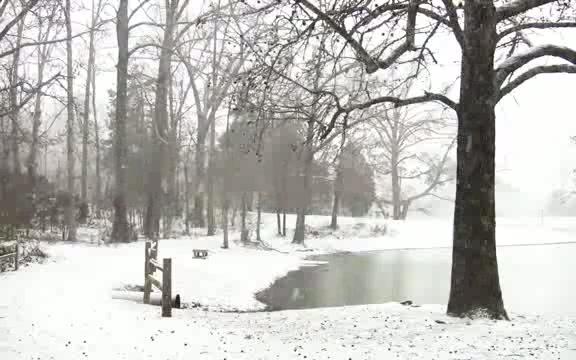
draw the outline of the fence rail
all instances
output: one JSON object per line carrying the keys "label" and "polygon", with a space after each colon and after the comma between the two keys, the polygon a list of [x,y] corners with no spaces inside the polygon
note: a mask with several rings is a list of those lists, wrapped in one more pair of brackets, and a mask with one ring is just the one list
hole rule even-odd
{"label": "fence rail", "polygon": [[[150,296],[153,286],[161,292],[162,313],[162,317],[171,317],[172,311],[172,262],[171,258],[163,258],[162,265],[157,261],[158,247],[158,239],[153,242],[146,241],[145,246],[145,277],[143,303],[150,304]],[[153,275],[157,271],[162,272],[162,280],[158,279]]]}
{"label": "fence rail", "polygon": [[14,266],[14,270],[17,271],[19,266],[19,245],[17,244],[15,244],[14,249],[14,251],[10,253],[4,254],[0,256],[0,260],[8,259],[12,258],[13,260]]}

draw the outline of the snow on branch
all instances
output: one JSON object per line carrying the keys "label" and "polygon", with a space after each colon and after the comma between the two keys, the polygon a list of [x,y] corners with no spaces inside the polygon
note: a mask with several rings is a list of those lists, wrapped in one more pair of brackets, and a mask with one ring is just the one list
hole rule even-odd
{"label": "snow on branch", "polygon": [[498,34],[498,40],[500,40],[506,36],[523,30],[530,29],[541,29],[564,28],[576,28],[576,22],[532,22],[528,23],[520,24],[511,27],[504,30]]}
{"label": "snow on branch", "polygon": [[558,0],[514,0],[510,2],[496,8],[497,21],[501,21],[509,18],[526,12],[534,8],[554,2]]}
{"label": "snow on branch", "polygon": [[576,64],[576,51],[567,47],[552,45],[543,45],[531,48],[525,52],[516,55],[509,58],[500,65],[496,70],[496,83],[499,88],[502,85],[504,81],[510,74],[531,61],[542,57],[549,56],[557,57],[565,60],[573,64]]}
{"label": "snow on branch", "polygon": [[500,90],[497,101],[500,101],[503,97],[507,95],[511,92],[516,88],[528,80],[540,74],[561,73],[569,73],[576,74],[576,66],[574,65],[565,64],[561,65],[538,66],[533,68],[523,73],[517,77]]}

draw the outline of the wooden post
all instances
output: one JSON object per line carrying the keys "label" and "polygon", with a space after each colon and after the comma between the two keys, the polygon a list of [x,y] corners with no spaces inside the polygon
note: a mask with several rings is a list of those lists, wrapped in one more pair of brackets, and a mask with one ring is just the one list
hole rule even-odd
{"label": "wooden post", "polygon": [[15,247],[14,265],[15,271],[17,271],[19,266],[19,247],[18,242]]}
{"label": "wooden post", "polygon": [[144,304],[149,304],[150,302],[150,296],[151,288],[152,284],[148,278],[149,273],[150,274],[149,256],[151,244],[150,242],[146,242],[145,245],[145,273],[144,280],[145,278],[144,287],[144,293],[143,300]]}
{"label": "wooden post", "polygon": [[172,300],[171,289],[171,258],[164,258],[163,262],[162,293],[162,317],[171,317]]}

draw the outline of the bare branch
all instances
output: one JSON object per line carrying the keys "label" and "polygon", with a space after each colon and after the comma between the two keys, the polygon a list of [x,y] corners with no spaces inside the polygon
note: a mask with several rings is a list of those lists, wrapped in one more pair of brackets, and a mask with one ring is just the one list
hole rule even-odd
{"label": "bare branch", "polygon": [[466,48],[464,44],[464,38],[462,30],[458,21],[458,16],[456,8],[452,0],[442,0],[446,9],[449,19],[449,25],[452,30],[455,37],[460,45],[461,49],[464,51]]}
{"label": "bare branch", "polygon": [[[13,26],[19,22],[26,14],[29,10],[33,8],[38,2],[40,0],[30,0],[23,8],[0,32],[0,39],[3,39]],[[9,1],[7,0],[3,0],[7,3]]]}
{"label": "bare branch", "polygon": [[528,80],[540,74],[561,73],[569,73],[576,74],[576,66],[572,65],[565,64],[561,65],[538,66],[533,68],[525,72],[517,77],[500,90],[497,101],[500,101],[502,98],[510,93],[519,86]]}
{"label": "bare branch", "polygon": [[384,96],[375,98],[363,103],[350,106],[345,108],[341,107],[335,112],[328,126],[320,137],[324,140],[334,127],[338,118],[343,114],[347,114],[355,110],[365,109],[378,104],[391,103],[396,107],[400,107],[415,104],[430,102],[439,102],[456,111],[458,110],[458,104],[444,95],[435,93],[425,92],[425,95],[402,99],[402,98],[391,96]]}
{"label": "bare branch", "polygon": [[80,33],[79,33],[69,38],[63,38],[50,40],[46,41],[36,42],[25,43],[4,52],[0,53],[0,58],[2,58],[11,55],[17,51],[22,50],[20,49],[33,46],[37,46],[53,44],[62,42],[82,36],[90,32],[88,31]]}
{"label": "bare branch", "polygon": [[506,36],[523,30],[530,29],[541,29],[564,28],[572,28],[576,27],[576,22],[534,22],[536,23],[530,22],[532,23],[526,23],[513,26],[504,30],[498,34],[498,41],[499,41]]}
{"label": "bare branch", "polygon": [[533,60],[546,56],[551,56],[563,59],[573,64],[576,64],[576,51],[569,48],[553,45],[545,45],[532,48],[523,53],[510,57],[499,66],[496,70],[496,84],[499,88],[506,78],[513,72]]}
{"label": "bare branch", "polygon": [[497,21],[501,21],[520,14],[524,13],[529,10],[537,7],[551,3],[558,0],[515,0],[505,4],[498,7],[496,10]]}
{"label": "bare branch", "polygon": [[307,0],[299,0],[300,3],[314,13],[318,18],[322,20],[344,39],[352,47],[359,59],[366,67],[366,73],[373,73],[379,69],[385,69],[390,67],[402,55],[408,51],[415,50],[414,43],[416,19],[416,15],[419,8],[420,0],[409,0],[405,41],[390,53],[386,59],[374,59],[362,45],[348,32],[341,26],[337,24],[335,20]]}

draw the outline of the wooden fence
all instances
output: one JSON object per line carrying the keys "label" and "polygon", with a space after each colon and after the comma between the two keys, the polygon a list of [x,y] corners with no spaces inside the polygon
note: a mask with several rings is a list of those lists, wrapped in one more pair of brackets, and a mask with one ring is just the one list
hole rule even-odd
{"label": "wooden fence", "polygon": [[[147,241],[145,244],[145,277],[143,303],[150,304],[150,295],[152,290],[152,286],[156,287],[162,293],[162,317],[171,317],[172,309],[172,263],[171,258],[164,258],[161,265],[157,260],[158,248],[158,239],[153,242]],[[155,271],[160,271],[162,274],[162,280],[159,279],[154,276]]]}
{"label": "wooden fence", "polygon": [[16,271],[18,270],[19,256],[19,246],[17,243],[14,247],[14,251],[10,253],[4,254],[0,256],[0,260],[8,259],[12,258],[14,263],[14,270]]}

